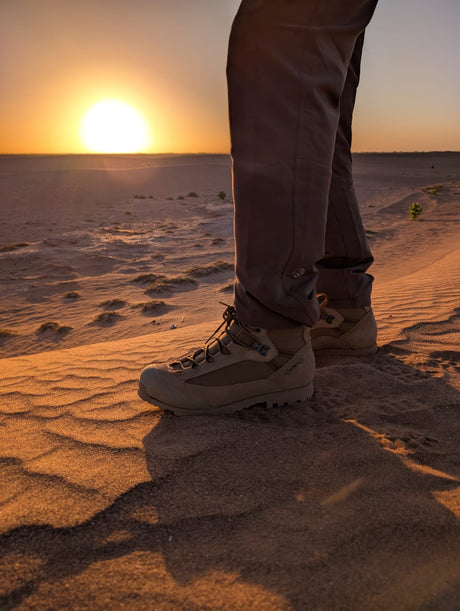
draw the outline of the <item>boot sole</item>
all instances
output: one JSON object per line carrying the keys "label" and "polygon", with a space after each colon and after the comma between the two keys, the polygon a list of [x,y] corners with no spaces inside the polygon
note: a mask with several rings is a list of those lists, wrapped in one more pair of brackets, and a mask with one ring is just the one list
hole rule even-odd
{"label": "boot sole", "polygon": [[143,384],[139,384],[139,388],[138,393],[140,398],[159,407],[160,409],[171,411],[177,416],[188,415],[215,415],[228,414],[252,407],[257,406],[263,406],[267,408],[284,406],[296,403],[308,401],[313,395],[314,390],[313,386],[313,382],[304,387],[266,394],[248,398],[237,402],[215,407],[190,408],[190,409],[172,406],[157,400],[148,394]]}

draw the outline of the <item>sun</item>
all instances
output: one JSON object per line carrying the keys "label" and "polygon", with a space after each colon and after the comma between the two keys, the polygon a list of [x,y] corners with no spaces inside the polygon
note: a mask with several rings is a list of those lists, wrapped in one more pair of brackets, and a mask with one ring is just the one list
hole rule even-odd
{"label": "sun", "polygon": [[119,100],[109,99],[97,102],[88,109],[82,119],[80,126],[80,137],[83,144],[88,150],[98,153],[135,153],[144,152],[151,144],[152,139],[149,125],[142,115],[133,107]]}

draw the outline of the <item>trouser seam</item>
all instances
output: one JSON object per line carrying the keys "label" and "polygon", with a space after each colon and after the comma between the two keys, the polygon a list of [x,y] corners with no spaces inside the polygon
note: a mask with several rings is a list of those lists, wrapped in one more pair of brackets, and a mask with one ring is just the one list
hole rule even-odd
{"label": "trouser seam", "polygon": [[[292,260],[292,258],[297,249],[297,218],[298,214],[297,207],[297,195],[298,183],[300,151],[300,139],[301,127],[305,121],[302,111],[302,101],[304,97],[305,85],[305,81],[303,71],[307,49],[312,43],[313,38],[305,37],[301,57],[301,61],[299,67],[299,88],[297,106],[297,122],[296,143],[293,166],[294,170],[292,193],[292,247],[281,275],[281,282],[285,293],[291,296],[298,303],[310,319],[309,311],[305,303],[294,294],[289,291],[284,280]],[[317,13],[323,0],[318,0],[310,18],[313,20]]]}

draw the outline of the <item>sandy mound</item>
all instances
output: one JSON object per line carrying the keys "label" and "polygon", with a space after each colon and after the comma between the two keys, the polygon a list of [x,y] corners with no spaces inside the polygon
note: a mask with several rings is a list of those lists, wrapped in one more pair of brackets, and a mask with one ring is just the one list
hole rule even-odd
{"label": "sandy mound", "polygon": [[[460,454],[460,337],[458,221],[458,202],[453,181],[442,196],[423,192],[420,166],[410,167],[410,184],[401,184],[375,163],[366,173],[359,163],[364,211],[378,257],[374,304],[381,331],[379,352],[370,358],[324,357],[318,360],[314,399],[307,404],[268,410],[259,407],[226,417],[173,417],[137,398],[137,378],[142,365],[185,353],[214,331],[220,306],[206,307],[231,280],[231,270],[203,267],[227,259],[209,250],[223,246],[207,244],[208,258],[187,260],[192,248],[176,254],[182,261],[155,270],[133,258],[126,290],[94,290],[78,276],[77,296],[48,295],[46,303],[17,301],[15,317],[22,317],[21,338],[5,337],[0,341],[30,353],[1,360],[1,464],[0,607],[7,609],[264,609],[457,609],[460,592]],[[170,296],[147,296],[142,292],[159,277],[132,282],[140,273],[174,276],[180,272],[194,277],[198,285]],[[58,334],[68,318],[55,315],[52,305],[63,301],[75,314],[71,321],[80,345],[66,348],[74,331]],[[131,338],[118,333],[127,320],[150,325],[151,315],[162,323]],[[407,222],[407,202],[415,189],[423,204],[425,220]],[[436,232],[436,244],[415,254],[404,247]],[[214,219],[197,215],[196,222],[213,222],[215,231],[227,232],[228,214]],[[123,277],[112,270],[91,277],[101,285]],[[93,317],[114,312],[124,317],[94,324]],[[36,334],[44,320],[42,307],[56,324]],[[11,283],[12,301],[20,295]],[[390,194],[388,183],[398,185]]]}

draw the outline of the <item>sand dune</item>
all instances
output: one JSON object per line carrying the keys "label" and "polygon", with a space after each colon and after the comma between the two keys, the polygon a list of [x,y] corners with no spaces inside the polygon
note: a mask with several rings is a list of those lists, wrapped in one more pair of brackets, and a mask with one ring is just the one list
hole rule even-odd
{"label": "sand dune", "polygon": [[[183,354],[209,336],[219,320],[221,291],[231,281],[232,271],[212,264],[232,261],[230,204],[217,198],[208,164],[192,163],[198,197],[162,201],[152,222],[152,203],[141,199],[135,224],[129,214],[114,234],[76,227],[50,233],[55,245],[45,244],[39,231],[33,244],[0,254],[2,281],[6,290],[1,301],[2,326],[19,334],[1,338],[1,395],[0,607],[8,609],[279,609],[456,609],[460,594],[460,351],[458,179],[451,167],[451,156],[405,160],[357,159],[357,176],[365,220],[377,255],[374,305],[380,329],[379,352],[368,359],[324,357],[318,360],[315,396],[308,404],[267,410],[257,407],[232,416],[180,418],[165,414],[137,398],[137,375],[145,363]],[[196,285],[173,287],[160,297],[144,293],[156,278],[134,281],[141,274],[194,277]],[[422,176],[432,164],[446,188],[437,195],[422,191],[436,181]],[[407,203],[416,193],[424,208],[420,221],[407,221]],[[63,334],[55,326],[37,334],[40,325],[54,320],[73,329]],[[93,324],[97,314],[118,312],[120,319]],[[13,162],[1,177],[12,188]],[[124,213],[125,201],[115,201],[113,215]],[[174,216],[184,200],[190,217]],[[8,227],[2,224],[2,244],[10,243]],[[35,172],[47,172],[47,164],[40,159]],[[69,278],[59,265],[71,267],[76,277]],[[19,242],[33,240],[16,229]],[[184,164],[170,165],[180,177]],[[92,254],[105,263],[91,267]],[[140,304],[156,302],[146,314]],[[130,258],[125,241],[134,243]],[[185,184],[184,198],[193,187]]]}

